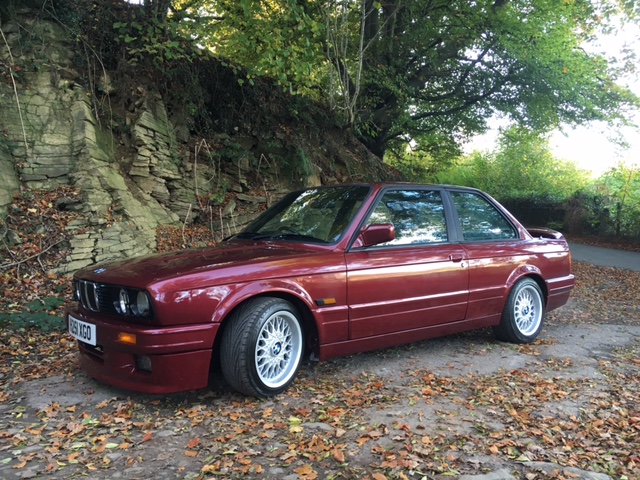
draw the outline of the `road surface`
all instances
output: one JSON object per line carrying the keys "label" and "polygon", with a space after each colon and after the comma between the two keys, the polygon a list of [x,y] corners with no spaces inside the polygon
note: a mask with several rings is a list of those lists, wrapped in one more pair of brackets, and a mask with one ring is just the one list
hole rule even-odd
{"label": "road surface", "polygon": [[574,260],[590,263],[594,265],[623,268],[638,271],[640,271],[640,253],[636,252],[617,250],[580,244],[574,243],[570,243],[570,247],[572,254]]}

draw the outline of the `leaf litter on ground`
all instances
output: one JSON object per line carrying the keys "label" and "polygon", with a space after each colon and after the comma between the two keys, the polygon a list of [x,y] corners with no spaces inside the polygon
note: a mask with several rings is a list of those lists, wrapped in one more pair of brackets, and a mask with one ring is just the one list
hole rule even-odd
{"label": "leaf litter on ground", "polygon": [[[104,387],[108,398],[92,402],[93,388],[104,388],[85,378],[76,365],[74,342],[62,331],[44,331],[25,324],[0,330],[0,477],[15,478],[110,478],[114,470],[143,478],[146,471],[182,478],[273,478],[297,474],[297,478],[392,479],[441,478],[467,473],[485,473],[501,462],[508,462],[528,480],[548,478],[576,478],[570,467],[605,473],[617,479],[640,478],[640,342],[616,352],[598,365],[602,380],[568,378],[562,374],[573,367],[570,359],[545,359],[544,372],[521,369],[485,375],[444,376],[425,369],[407,369],[389,378],[343,371],[345,360],[328,361],[312,368],[306,364],[290,391],[266,402],[239,396],[222,387],[174,395],[146,396]],[[12,229],[30,221],[29,215],[52,216],[57,226],[21,235],[24,243],[4,248],[2,313],[21,313],[29,301],[57,297],[69,302],[68,279],[49,271],[65,257],[64,244],[46,250],[66,227],[60,211],[54,211],[55,197],[18,200],[24,209],[37,209],[24,215],[13,209]],[[548,315],[550,324],[610,324],[639,325],[640,274],[620,269],[598,267],[575,261],[576,288],[568,305]],[[74,382],[89,401],[68,405],[54,401],[36,410],[25,403],[25,389],[47,379]],[[169,248],[206,241],[207,232],[194,229],[164,229],[162,244]],[[554,340],[540,340],[534,344],[516,347],[518,352],[533,357]],[[365,354],[372,358],[395,354],[411,356],[412,346]],[[552,473],[522,467],[535,462],[558,464]],[[371,423],[373,417],[387,419]],[[51,313],[60,315],[58,306]]]}

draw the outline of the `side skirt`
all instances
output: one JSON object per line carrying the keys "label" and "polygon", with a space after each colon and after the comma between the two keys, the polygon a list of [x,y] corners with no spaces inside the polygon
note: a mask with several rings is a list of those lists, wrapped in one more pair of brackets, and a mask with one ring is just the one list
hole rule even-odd
{"label": "side skirt", "polygon": [[496,314],[484,318],[454,322],[417,329],[403,331],[394,333],[327,344],[320,346],[319,359],[324,360],[335,357],[345,356],[357,353],[385,348],[458,333],[490,326],[499,325],[501,314]]}

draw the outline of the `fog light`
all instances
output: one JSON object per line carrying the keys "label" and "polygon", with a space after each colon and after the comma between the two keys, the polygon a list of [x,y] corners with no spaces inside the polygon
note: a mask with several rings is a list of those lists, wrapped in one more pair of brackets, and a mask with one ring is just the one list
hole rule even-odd
{"label": "fog light", "polygon": [[121,343],[132,345],[136,345],[137,341],[136,335],[131,333],[119,332],[118,335],[118,341]]}
{"label": "fog light", "polygon": [[135,356],[135,359],[136,369],[140,371],[151,372],[152,370],[152,365],[150,357],[146,356]]}

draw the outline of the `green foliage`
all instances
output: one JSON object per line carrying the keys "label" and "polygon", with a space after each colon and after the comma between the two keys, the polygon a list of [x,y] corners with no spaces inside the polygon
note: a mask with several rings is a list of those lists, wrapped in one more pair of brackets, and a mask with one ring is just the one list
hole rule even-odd
{"label": "green foliage", "polygon": [[149,59],[156,65],[182,60],[191,60],[198,55],[199,50],[186,43],[180,33],[180,22],[167,18],[161,20],[156,17],[148,17],[141,14],[132,13],[130,21],[117,21],[112,25],[116,33],[116,40],[126,47],[130,63],[135,63]]}
{"label": "green foliage", "polygon": [[452,165],[437,172],[430,179],[435,182],[469,186],[481,189],[491,194],[508,208],[522,221],[528,225],[563,227],[565,222],[566,201],[578,192],[584,190],[590,183],[588,172],[580,170],[572,163],[556,159],[551,152],[546,138],[537,133],[517,128],[513,128],[502,133],[496,152],[476,152],[460,157]]}
{"label": "green foliage", "polygon": [[64,304],[64,300],[58,297],[51,296],[43,299],[42,301],[36,300],[30,302],[25,305],[26,309],[22,313],[0,314],[0,327],[18,330],[23,329],[35,328],[44,332],[64,331],[66,324],[64,319],[55,314],[55,310]]}
{"label": "green foliage", "polygon": [[207,199],[208,204],[213,205],[222,205],[224,202],[228,193],[229,185],[226,179],[219,180],[221,181],[216,182],[215,189],[209,192]]}
{"label": "green foliage", "polygon": [[[374,136],[362,138],[375,151],[383,152],[390,145],[416,138],[424,132],[439,133],[444,136],[482,131],[486,120],[496,111],[504,113],[518,124],[541,131],[551,129],[563,122],[575,124],[597,119],[614,122],[625,117],[625,108],[638,105],[638,99],[626,89],[614,84],[619,72],[605,58],[587,53],[580,45],[601,25],[606,25],[616,1],[591,2],[587,0],[566,2],[547,0],[521,0],[506,2],[483,1],[475,2],[440,0],[430,2],[411,0],[407,2],[393,2],[367,19],[377,35],[368,51],[362,97],[363,115],[372,120],[377,129]],[[396,72],[397,76],[386,75],[384,80],[393,82],[393,87],[381,83],[370,70]],[[391,23],[395,28],[380,28]]]}
{"label": "green foliage", "polygon": [[608,236],[612,230],[612,225],[609,208],[606,204],[604,197],[595,192],[594,188],[590,187],[577,192],[567,201],[567,208],[566,223],[570,232],[582,234]]}
{"label": "green foliage", "polygon": [[636,166],[629,166],[621,163],[616,167],[611,169],[585,188],[578,191],[567,201],[567,221],[570,231],[583,234],[595,235],[602,237],[623,237],[629,240],[637,242],[640,229],[640,168]]}
{"label": "green foliage", "polygon": [[[209,52],[234,70],[241,85],[254,85],[260,77],[269,77],[289,92],[309,95],[335,107],[334,118],[353,128],[373,153],[383,156],[388,150],[402,151],[408,142],[428,152],[438,163],[445,155],[435,152],[435,146],[443,147],[486,129],[488,119],[499,111],[523,127],[546,132],[562,123],[575,125],[594,120],[624,124],[639,104],[638,97],[617,83],[621,75],[635,64],[631,56],[619,63],[588,51],[582,45],[601,31],[612,31],[617,21],[633,19],[635,3],[618,0],[514,0],[507,2],[491,0],[405,0],[344,2],[336,0],[313,2],[302,0],[146,0],[143,5],[125,5],[122,16],[104,15],[111,4],[103,1],[94,3],[96,21],[89,24],[96,32],[100,15],[113,19],[111,29],[131,62],[150,62],[169,73],[177,62],[192,62],[199,52]],[[110,43],[107,34],[101,32],[99,45]],[[80,6],[79,0],[55,0],[64,3]]]}
{"label": "green foliage", "polygon": [[209,204],[216,205],[224,204],[229,188],[228,180],[222,175],[222,163],[231,163],[240,167],[244,162],[253,157],[250,151],[238,143],[228,141],[219,145],[207,155],[207,160],[209,164],[215,170],[215,183],[208,194],[207,200]]}
{"label": "green foliage", "polygon": [[594,188],[602,200],[599,204],[608,212],[611,225],[609,233],[618,237],[622,236],[636,238],[640,229],[640,168],[632,167],[620,164],[607,172],[596,181]]}
{"label": "green foliage", "polygon": [[269,76],[292,93],[302,90],[309,93],[312,86],[317,83],[314,79],[314,72],[323,55],[322,35],[323,31],[323,21],[311,14],[309,5],[295,0],[274,0],[257,2],[253,0],[221,0],[214,2],[202,2],[202,8],[216,18],[222,19],[214,26],[199,36],[205,46],[217,57],[223,59],[233,59],[229,66],[242,65],[245,78],[239,80],[253,85],[256,76]]}
{"label": "green foliage", "polygon": [[221,159],[238,165],[242,161],[253,157],[250,151],[239,143],[229,141],[220,145],[214,150],[210,156],[210,163],[215,166]]}
{"label": "green foliage", "polygon": [[411,181],[428,183],[435,181],[438,172],[453,166],[456,158],[460,157],[461,153],[459,146],[449,137],[438,136],[434,135],[423,135],[421,138],[422,142],[412,147],[389,150],[384,157],[384,161],[402,173],[405,178]]}
{"label": "green foliage", "polygon": [[433,157],[427,152],[420,150],[414,151],[410,150],[399,154],[392,154],[388,153],[385,157],[385,162],[401,172],[404,177],[411,181],[426,183],[431,182],[435,171],[438,167]]}
{"label": "green foliage", "polygon": [[[265,2],[229,1],[201,2],[202,9],[216,13],[220,21],[207,38],[216,54],[230,58],[249,69],[248,80],[254,75],[268,75],[298,91],[315,91],[324,77],[332,79],[326,94],[342,113],[349,108],[340,101],[357,95],[355,130],[373,152],[382,156],[390,146],[433,133],[450,139],[484,130],[487,119],[498,110],[520,124],[539,130],[551,129],[563,122],[577,124],[596,119],[612,122],[626,120],[627,108],[637,106],[639,100],[628,90],[615,83],[624,66],[617,66],[600,56],[588,53],[581,45],[598,31],[609,28],[613,19],[629,13],[629,6],[616,0],[558,2],[553,0],[480,1],[416,0],[387,2],[377,8],[374,2],[349,2],[328,1],[318,10],[315,4],[290,0],[273,0]],[[318,73],[329,68],[333,75]],[[325,62],[328,54],[333,62]]]}
{"label": "green foliage", "polygon": [[[543,132],[563,122],[575,124],[597,119],[612,123],[626,121],[629,108],[639,105],[636,96],[616,84],[619,75],[634,62],[616,64],[582,48],[582,44],[601,31],[612,31],[615,19],[631,20],[634,4],[617,0],[514,0],[509,2],[448,0],[423,0],[343,2],[335,0],[320,3],[300,0],[146,0],[143,5],[124,4],[116,10],[110,2],[97,1],[80,17],[81,0],[55,0],[57,12],[66,20],[95,35],[96,52],[104,56],[107,69],[124,59],[142,66],[173,95],[172,106],[185,108],[193,120],[192,127],[203,130],[225,124],[229,115],[215,109],[220,104],[231,105],[229,111],[247,100],[268,109],[275,99],[252,95],[224,68],[205,66],[206,51],[223,60],[244,85],[268,86],[266,76],[288,90],[318,96],[335,105],[334,119],[341,123],[340,97],[356,99],[352,127],[374,153],[387,154],[384,159],[410,179],[472,185],[488,191],[503,200],[534,198],[561,202],[580,191],[586,191],[587,177],[574,166],[554,159],[544,140],[524,129],[505,132],[497,152],[461,156],[457,146],[464,137],[485,129],[487,119],[499,111],[530,130]],[[295,179],[314,172],[304,147],[285,148],[277,154]],[[215,152],[214,162],[234,161],[246,153],[230,144]],[[621,220],[632,201],[620,193],[615,204]],[[213,90],[211,79],[237,87],[229,93]],[[613,176],[605,188],[617,191]],[[628,228],[622,220],[615,222],[621,232]]]}
{"label": "green foliage", "polygon": [[493,195],[528,225],[545,225],[554,228],[565,228],[575,233],[635,238],[640,230],[640,169],[621,164],[607,172],[594,182],[586,172],[579,169],[572,163],[554,158],[545,137],[522,129],[513,128],[502,133],[496,152],[476,152],[458,158],[452,166],[440,170],[426,177],[428,181],[465,185],[482,189]]}
{"label": "green foliage", "polygon": [[436,178],[439,182],[467,185],[487,191],[502,201],[510,199],[538,197],[545,198],[553,198],[560,202],[565,200],[588,184],[590,180],[587,172],[579,169],[572,163],[556,159],[551,152],[546,138],[537,133],[517,128],[513,128],[502,133],[497,151],[493,153],[483,152],[475,152],[465,157],[461,157],[455,165],[438,173]]}

